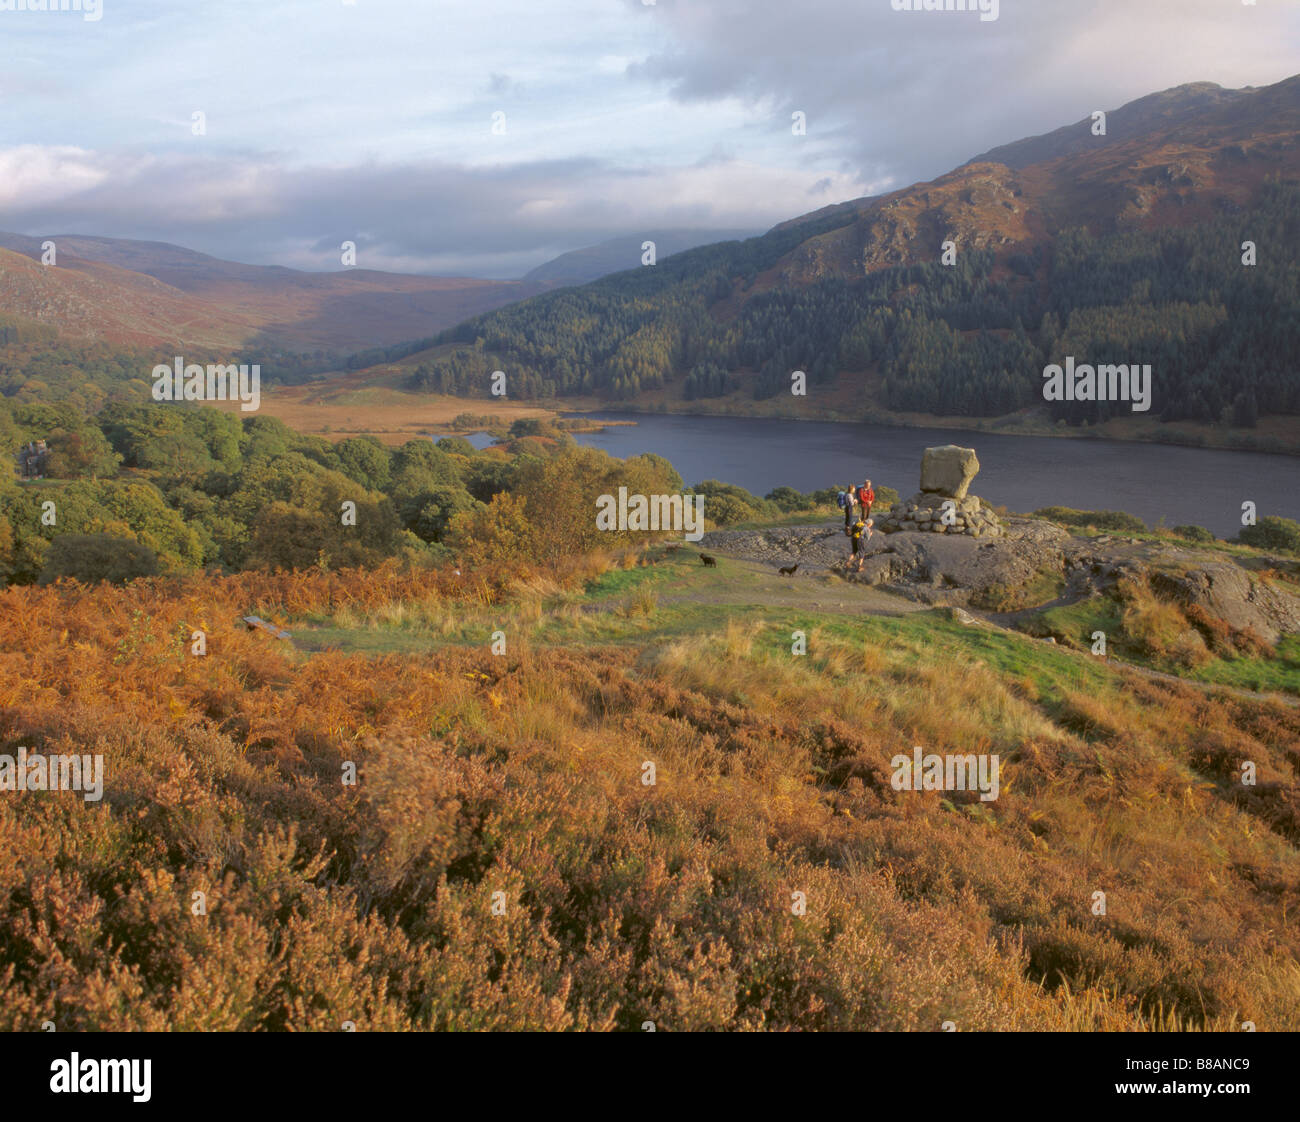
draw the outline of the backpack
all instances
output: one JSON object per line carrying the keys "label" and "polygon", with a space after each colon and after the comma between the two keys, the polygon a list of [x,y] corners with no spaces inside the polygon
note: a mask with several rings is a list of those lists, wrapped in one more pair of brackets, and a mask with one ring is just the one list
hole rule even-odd
{"label": "backpack", "polygon": [[849,504],[849,497],[848,493],[844,491],[840,491],[837,496],[838,506],[842,509],[846,508]]}

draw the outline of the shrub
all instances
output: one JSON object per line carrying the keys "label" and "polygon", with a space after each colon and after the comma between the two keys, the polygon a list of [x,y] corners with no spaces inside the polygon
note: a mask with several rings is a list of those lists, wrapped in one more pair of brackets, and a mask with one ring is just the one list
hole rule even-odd
{"label": "shrub", "polygon": [[783,486],[775,489],[765,496],[766,501],[775,504],[782,513],[790,513],[807,509],[812,505],[810,499],[793,488],[787,486]]}
{"label": "shrub", "polygon": [[[405,655],[342,649],[305,654],[239,622],[248,611],[295,629],[303,614],[381,621],[496,617],[503,575],[407,570],[390,562],[371,570],[195,576],[85,589],[13,588],[0,595],[0,664],[7,684],[0,733],[6,744],[89,746],[106,753],[105,803],[86,813],[71,793],[11,792],[1,800],[0,977],[0,1031],[29,1030],[47,1017],[63,1031],[335,1030],[347,1018],[363,1031],[636,1030],[648,1019],[665,1029],[920,1031],[948,1019],[976,1031],[1233,1027],[1246,1017],[1287,1030],[1300,1023],[1293,969],[1300,937],[1287,918],[1286,846],[1300,838],[1291,748],[1300,738],[1295,708],[1122,672],[1077,658],[1045,658],[1023,679],[954,653],[999,650],[924,626],[934,651],[880,640],[896,628],[820,640],[825,668],[790,659],[757,621],[634,645],[512,647],[506,656],[448,641]],[[956,751],[1016,751],[1016,778],[993,805],[890,789],[891,757],[905,744],[942,741]],[[1122,915],[1100,926],[1081,908],[1096,884],[1123,883]],[[1260,762],[1258,786],[1225,782],[1243,758]],[[211,632],[210,658],[183,656],[193,627]],[[1189,907],[1210,877],[1217,881],[1213,908]],[[337,782],[341,760],[358,762],[360,785]],[[207,918],[190,916],[192,891],[207,893]],[[657,786],[636,781],[647,759],[658,762]],[[541,581],[516,606],[532,621]],[[795,885],[813,906],[791,916]],[[654,608],[649,588],[630,605]]]}
{"label": "shrub", "polygon": [[56,537],[51,544],[38,580],[38,584],[47,584],[61,577],[71,577],[83,583],[111,582],[121,583],[135,578],[159,574],[160,567],[156,553],[148,547],[130,539],[104,534],[64,534]]}
{"label": "shrub", "polygon": [[1159,599],[1145,582],[1121,580],[1116,589],[1124,605],[1121,618],[1124,633],[1143,655],[1154,660],[1166,660],[1180,667],[1192,669],[1209,661],[1212,656],[1201,633],[1193,627],[1178,606]]}
{"label": "shrub", "polygon": [[475,454],[475,449],[472,443],[463,437],[457,436],[449,436],[438,439],[435,443],[440,450],[448,453],[470,457]]}
{"label": "shrub", "polygon": [[1206,528],[1195,525],[1180,525],[1172,528],[1172,533],[1177,536],[1186,540],[1196,542],[1212,542],[1216,540],[1215,535]]}
{"label": "shrub", "polygon": [[535,554],[532,530],[525,517],[525,500],[520,496],[501,493],[494,496],[488,505],[454,515],[444,537],[446,544],[463,557],[471,568],[511,566],[532,558]]}
{"label": "shrub", "polygon": [[1293,520],[1276,516],[1263,516],[1254,526],[1244,527],[1239,534],[1239,541],[1255,548],[1300,553],[1300,524]]}
{"label": "shrub", "polygon": [[836,486],[820,489],[809,494],[809,498],[814,506],[835,506],[837,501],[837,496],[841,488]]}
{"label": "shrub", "polygon": [[518,438],[543,435],[543,422],[537,418],[518,418],[510,425],[509,434],[512,438]]}
{"label": "shrub", "polygon": [[754,520],[759,514],[758,509],[748,505],[729,493],[713,496],[706,496],[704,509],[706,522],[721,527]]}
{"label": "shrub", "polygon": [[874,486],[876,496],[873,510],[889,509],[901,500],[899,494],[895,489],[884,486]]}
{"label": "shrub", "polygon": [[435,485],[431,487],[395,495],[397,511],[405,527],[427,542],[440,540],[454,515],[474,509],[476,501],[467,491],[457,486]]}
{"label": "shrub", "polygon": [[743,488],[715,480],[706,480],[690,488],[693,493],[705,496],[704,513],[707,521],[717,526],[725,526],[756,519],[772,513],[773,508]]}
{"label": "shrub", "polygon": [[1115,531],[1143,532],[1147,529],[1146,525],[1140,518],[1124,512],[1114,511],[1086,511],[1056,506],[1049,506],[1034,511],[1034,516],[1074,527],[1090,527]]}

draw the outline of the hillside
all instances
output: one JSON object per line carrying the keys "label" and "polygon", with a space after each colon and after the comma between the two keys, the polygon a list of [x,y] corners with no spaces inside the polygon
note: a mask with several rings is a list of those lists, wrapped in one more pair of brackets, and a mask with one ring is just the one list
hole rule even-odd
{"label": "hillside", "polygon": [[[412,387],[471,396],[485,394],[492,369],[508,370],[520,395],[592,397],[660,408],[743,411],[745,402],[784,399],[793,413],[889,419],[905,414],[993,418],[1030,413],[1052,422],[1104,424],[1129,408],[1104,402],[1044,402],[1041,371],[1066,354],[1093,354],[1096,360],[1153,364],[1156,390],[1151,419],[1250,429],[1260,418],[1300,414],[1294,354],[1300,351],[1300,268],[1285,246],[1300,244],[1300,77],[1261,90],[1227,91],[1199,83],[1142,99],[1109,114],[1107,135],[1093,136],[1091,120],[993,151],[943,177],[882,196],[827,207],[751,239],[694,249],[573,290],[536,297],[443,332],[434,348],[405,359]],[[808,402],[790,402],[791,372],[809,374]],[[957,247],[954,265],[940,264],[941,245],[950,239]],[[1244,241],[1256,245],[1256,264],[1243,265]]]}
{"label": "hillside", "polygon": [[[487,311],[559,286],[581,284],[627,268],[641,260],[643,236],[626,236],[564,253],[515,280],[410,275],[356,268],[322,273],[228,261],[169,243],[80,235],[28,236],[0,231],[0,295],[6,315],[54,328],[68,339],[117,345],[334,352],[339,365],[349,353],[421,339]],[[748,236],[750,230],[673,230],[653,232],[660,257],[719,240]],[[58,252],[56,269],[41,269],[42,243],[53,240]]]}
{"label": "hillside", "polygon": [[[406,275],[359,269],[318,274],[280,267],[238,264],[165,243],[82,236],[31,237],[0,233],[0,294],[6,314],[53,327],[68,338],[136,346],[178,346],[348,353],[423,336],[546,288],[540,283]],[[55,268],[40,266],[41,243],[52,239],[59,250]]]}
{"label": "hillside", "polygon": [[252,325],[146,275],[113,265],[64,257],[58,268],[45,267],[27,255],[6,248],[0,250],[0,302],[8,319],[51,327],[69,339],[103,341],[113,345],[129,347],[181,340],[205,347],[234,347],[253,330]]}
{"label": "hillside", "polygon": [[[995,629],[975,628],[841,582],[788,581],[724,555],[718,570],[702,570],[693,554],[653,550],[624,564],[499,581],[499,574],[301,573],[0,591],[0,669],[9,691],[0,730],[5,745],[105,753],[104,813],[77,813],[71,795],[14,794],[0,801],[0,840],[27,859],[9,866],[0,900],[0,1027],[16,1031],[51,1018],[61,1029],[448,1029],[710,1029],[1059,1030],[1236,1029],[1249,1020],[1260,1032],[1300,1028],[1294,911],[1300,886],[1295,788],[1300,715],[1287,704],[1160,679]],[[999,755],[1000,795],[896,790],[894,757],[923,750]],[[287,643],[238,623],[249,611],[291,630]],[[188,654],[194,627],[209,635],[205,658]],[[1258,786],[1237,782],[1241,759],[1258,765]],[[807,655],[791,654],[793,633],[806,634]],[[489,652],[494,630],[507,637],[504,655]]]}
{"label": "hillside", "polygon": [[657,257],[666,257],[702,245],[754,236],[758,231],[734,229],[701,230],[671,229],[649,231],[644,235],[618,237],[562,254],[525,274],[521,281],[528,282],[567,285],[584,284],[610,274],[637,267],[642,260],[644,240],[654,240]]}
{"label": "hillside", "polygon": [[1300,168],[1300,76],[1260,90],[1227,91],[1208,82],[1186,85],[1141,99],[1107,114],[1105,137],[1094,136],[1091,117],[1046,135],[996,148],[934,182],[846,205],[856,220],[846,228],[812,239],[784,261],[779,277],[785,283],[806,283],[829,276],[855,276],[893,265],[933,261],[941,241],[952,238],[962,247],[1025,252],[1050,243],[1064,230],[1082,225],[1094,234],[1184,226],[1250,207],[1267,176],[1295,179]]}
{"label": "hillside", "polygon": [[1095,148],[1099,139],[1112,146],[1178,130],[1186,140],[1195,134],[1203,142],[1229,122],[1235,122],[1227,133],[1219,133],[1220,138],[1238,132],[1240,121],[1250,127],[1293,110],[1293,78],[1271,87],[1230,90],[1210,82],[1190,83],[1143,97],[1107,114],[1107,133],[1105,139],[1093,136],[1091,116],[1047,134],[1000,146],[972,159],[970,164],[1001,163],[1014,170],[1068,156],[1083,156]]}
{"label": "hillside", "polygon": [[[103,758],[102,797],[91,811],[76,791],[11,790],[0,801],[0,843],[25,859],[0,865],[0,1028],[105,1029],[408,1029],[656,1028],[991,1030],[1295,1029],[1300,1026],[1300,940],[1289,920],[1300,896],[1300,525],[1262,518],[1249,542],[1223,542],[1194,527],[1149,529],[1128,515],[1054,508],[1021,518],[965,498],[953,532],[882,531],[913,504],[880,485],[881,520],[860,572],[847,573],[834,493],[778,488],[762,499],[718,480],[693,484],[713,524],[697,548],[602,526],[590,516],[600,494],[670,495],[685,488],[669,462],[652,454],[617,461],[535,418],[520,417],[499,445],[478,450],[458,436],[401,443],[301,435],[269,416],[115,402],[94,411],[0,398],[0,448],[49,437],[45,478],[0,487],[0,756],[75,752]],[[996,788],[906,789],[896,760],[918,750],[996,764]]]}

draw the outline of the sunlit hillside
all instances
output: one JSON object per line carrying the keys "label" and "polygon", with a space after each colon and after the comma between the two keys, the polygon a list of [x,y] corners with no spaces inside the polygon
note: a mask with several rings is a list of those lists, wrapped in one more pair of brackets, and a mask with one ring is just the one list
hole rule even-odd
{"label": "sunlit hillside", "polygon": [[[127,585],[16,587],[0,593],[0,744],[104,754],[103,802],[91,805],[75,792],[13,794],[0,801],[0,845],[24,859],[0,865],[0,1027],[236,1029],[562,1028],[929,1029],[1127,1029],[1300,1027],[1298,712],[1292,704],[1149,675],[996,629],[975,628],[844,582],[782,586],[731,559],[705,571],[691,552],[655,548],[549,566],[353,572],[150,578]],[[891,758],[914,750],[1000,755],[1001,795],[894,790]],[[249,613],[289,630],[289,641],[243,625]],[[1257,785],[1240,783],[1242,760],[1256,764]]]}

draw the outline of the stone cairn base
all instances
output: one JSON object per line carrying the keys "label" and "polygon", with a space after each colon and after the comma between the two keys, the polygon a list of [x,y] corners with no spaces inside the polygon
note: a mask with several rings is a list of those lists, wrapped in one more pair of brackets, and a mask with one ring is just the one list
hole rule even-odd
{"label": "stone cairn base", "polygon": [[876,527],[884,532],[915,531],[966,535],[978,538],[1003,535],[1003,527],[994,512],[976,496],[968,494],[968,487],[980,468],[974,450],[950,445],[926,449],[923,457],[920,492],[894,505],[886,516],[877,520]]}
{"label": "stone cairn base", "polygon": [[[902,531],[920,531],[968,535],[974,537],[993,537],[1001,535],[1003,530],[1000,522],[992,510],[982,505],[982,500],[975,496],[967,496],[960,500],[922,492],[895,504],[884,518],[877,521],[876,528],[886,533]],[[950,525],[944,524],[944,499],[954,502],[953,513],[949,517]]]}

